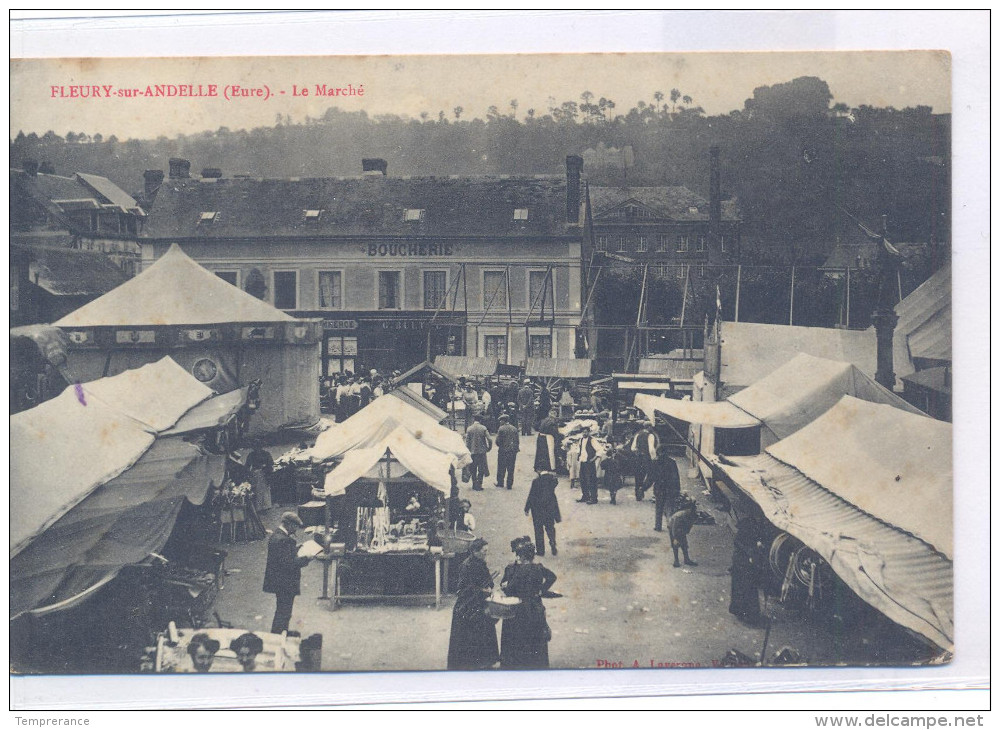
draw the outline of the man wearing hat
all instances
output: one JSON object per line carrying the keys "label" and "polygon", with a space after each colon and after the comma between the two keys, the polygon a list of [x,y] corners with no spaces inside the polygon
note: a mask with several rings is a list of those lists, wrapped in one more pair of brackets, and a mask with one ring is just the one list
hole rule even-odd
{"label": "man wearing hat", "polygon": [[300,594],[300,578],[301,568],[308,564],[310,558],[297,556],[298,546],[294,538],[296,529],[303,526],[302,520],[293,512],[284,512],[281,517],[281,523],[269,538],[263,586],[263,591],[276,595],[276,609],[270,632],[278,634],[288,630],[295,596]]}
{"label": "man wearing hat", "polygon": [[651,484],[652,465],[658,459],[658,451],[660,446],[658,437],[652,430],[652,421],[645,420],[631,442],[630,450],[636,455],[635,466],[635,495],[636,501],[642,501],[647,490]]}
{"label": "man wearing hat", "polygon": [[518,391],[517,401],[519,412],[519,418],[521,422],[521,435],[531,435],[534,418],[534,391],[531,386],[531,381],[526,379],[522,388]]}
{"label": "man wearing hat", "polygon": [[497,455],[497,465],[496,488],[503,488],[505,484],[508,490],[512,489],[516,459],[519,451],[519,435],[516,427],[510,423],[510,417],[506,414],[502,414],[499,419],[500,423],[496,437]]}

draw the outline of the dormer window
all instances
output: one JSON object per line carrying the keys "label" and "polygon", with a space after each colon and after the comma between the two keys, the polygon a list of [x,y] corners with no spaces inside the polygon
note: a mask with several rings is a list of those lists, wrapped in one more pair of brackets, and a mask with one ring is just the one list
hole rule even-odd
{"label": "dormer window", "polygon": [[303,211],[303,216],[305,221],[310,222],[310,221],[314,222],[319,220],[323,211],[318,209],[308,209]]}
{"label": "dormer window", "polygon": [[417,221],[421,221],[424,219],[425,211],[424,209],[405,209],[404,214],[404,221],[408,222]]}
{"label": "dormer window", "polygon": [[630,218],[638,217],[639,213],[639,208],[633,205],[629,205],[625,207],[625,217]]}
{"label": "dormer window", "polygon": [[696,215],[697,215],[699,211],[697,207],[695,206],[690,206],[688,209],[689,214]]}
{"label": "dormer window", "polygon": [[527,208],[515,208],[514,211],[514,220],[519,220],[523,221],[528,220],[528,212],[529,212]]}
{"label": "dormer window", "polygon": [[200,213],[198,224],[209,224],[213,223],[217,221],[219,215],[219,211],[206,211]]}

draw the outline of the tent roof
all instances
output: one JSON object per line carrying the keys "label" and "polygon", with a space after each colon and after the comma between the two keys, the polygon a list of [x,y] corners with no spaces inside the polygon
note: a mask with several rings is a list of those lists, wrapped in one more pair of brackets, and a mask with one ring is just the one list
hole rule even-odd
{"label": "tent roof", "polygon": [[380,476],[386,478],[393,475],[386,473],[380,464],[387,452],[408,471],[426,483],[447,494],[451,487],[450,471],[453,465],[452,457],[426,445],[404,428],[398,428],[372,447],[356,449],[346,454],[341,464],[326,475],[325,490],[327,497],[343,494],[347,487],[370,472],[374,468],[378,467]]}
{"label": "tent roof", "polygon": [[388,393],[387,395],[394,397],[406,404],[417,409],[440,423],[447,418],[448,414],[419,394],[414,392],[409,388],[404,385]]}
{"label": "tent roof", "polygon": [[99,487],[46,530],[45,540],[36,540],[11,559],[11,617],[46,606],[65,608],[114,576],[122,566],[137,562],[165,545],[184,500],[200,505],[207,493],[209,482],[220,483],[224,477],[225,455],[206,454],[196,445],[177,438],[160,438],[129,470]]}
{"label": "tent roof", "polygon": [[874,377],[876,366],[876,344],[874,330],[863,331],[753,323],[722,322],[721,372],[720,379],[728,386],[746,386],[768,375],[800,353],[836,361],[851,363],[867,376]]}
{"label": "tent roof", "polygon": [[[951,267],[949,263],[936,272],[895,307],[899,319],[894,333],[895,345],[911,358],[921,358],[939,360],[952,360],[951,341],[952,320],[951,297]],[[913,371],[912,365],[903,375]]]}
{"label": "tent roof", "polygon": [[370,448],[379,444],[400,426],[430,447],[455,459],[459,468],[471,463],[471,456],[462,436],[443,426],[433,417],[389,394],[377,398],[344,422],[337,424],[319,435],[313,447],[296,455],[296,459],[308,459],[322,461],[343,456],[352,450]]}
{"label": "tent roof", "polygon": [[17,552],[99,485],[117,476],[134,464],[152,444],[156,433],[171,427],[190,409],[208,398],[213,393],[167,356],[158,361],[108,378],[68,387],[58,396],[36,407],[10,417],[11,483],[11,512],[18,517],[11,525],[11,551]]}
{"label": "tent roof", "polygon": [[666,358],[643,358],[639,360],[638,374],[650,374],[665,375],[677,380],[691,380],[697,372],[704,368],[704,357],[696,359]]}
{"label": "tent roof", "polygon": [[162,257],[138,275],[99,298],[72,312],[55,323],[59,327],[113,326],[200,325],[234,322],[290,322],[293,318],[223,280],[188,257],[177,244],[173,244]]}
{"label": "tent roof", "polygon": [[213,429],[225,424],[246,404],[249,388],[243,387],[225,394],[215,396],[197,405],[180,418],[174,426],[162,432],[162,436],[182,434],[207,429]]}
{"label": "tent roof", "polygon": [[589,379],[592,373],[593,359],[547,358],[528,358],[526,362],[525,375],[529,377],[545,377],[575,379]]}
{"label": "tent roof", "polygon": [[434,358],[434,364],[437,368],[455,376],[482,377],[492,376],[496,374],[499,363],[499,358],[439,355]]}
{"label": "tent roof", "polygon": [[876,518],[910,533],[950,558],[953,543],[952,494],[952,428],[950,424],[881,404],[871,403],[845,395],[834,407],[798,432],[767,448],[767,453],[794,468],[829,491]]}
{"label": "tent roof", "polygon": [[780,529],[794,536],[822,556],[837,574],[858,596],[897,623],[922,635],[947,651],[952,651],[954,639],[953,610],[953,565],[949,559],[926,544],[839,497],[772,456],[763,454],[753,457],[727,457],[730,461],[716,464],[760,506],[766,518]]}
{"label": "tent roof", "polygon": [[884,403],[906,412],[922,415],[919,410],[881,386],[850,363],[833,361],[800,353],[773,372],[724,401],[711,403],[637,397],[635,404],[645,412],[659,411],[682,420],[725,428],[745,428],[763,424],[771,433],[775,441],[790,435],[811,422],[834,406],[845,394],[876,403]]}

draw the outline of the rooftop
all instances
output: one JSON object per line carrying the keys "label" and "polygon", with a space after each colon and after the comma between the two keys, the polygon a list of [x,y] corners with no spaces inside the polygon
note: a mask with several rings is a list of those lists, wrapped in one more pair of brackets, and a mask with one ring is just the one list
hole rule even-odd
{"label": "rooftop", "polygon": [[[612,212],[626,203],[632,202],[645,209],[651,217],[682,221],[709,221],[709,200],[682,186],[632,187],[606,187],[590,186],[589,193],[595,219],[613,218]],[[734,222],[739,220],[736,200],[723,200],[722,205],[722,220]]]}

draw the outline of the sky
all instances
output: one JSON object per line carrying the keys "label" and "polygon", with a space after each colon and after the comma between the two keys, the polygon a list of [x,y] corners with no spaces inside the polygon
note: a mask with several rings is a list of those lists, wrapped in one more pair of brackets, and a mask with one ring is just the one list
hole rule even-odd
{"label": "sky", "polygon": [[[543,115],[553,101],[579,100],[583,90],[615,101],[617,113],[624,113],[640,100],[655,104],[653,93],[677,88],[712,116],[739,109],[757,86],[786,82],[800,76],[816,76],[828,82],[835,103],[898,107],[926,105],[938,113],[951,111],[950,56],[942,51],[889,52],[647,53],[570,54],[276,57],[11,59],[11,99],[10,134],[53,131],[63,136],[69,131],[140,138],[191,134],[224,126],[234,129],[273,125],[278,114],[299,123],[334,106],[348,111],[365,110],[369,115],[396,114],[418,118],[422,111],[435,119],[440,109],[452,120],[456,106],[464,107],[462,118],[484,117],[491,104],[509,114],[511,100],[517,100],[517,116],[522,119],[530,108]],[[216,96],[125,97],[126,91],[158,85],[184,87],[207,94],[214,84]],[[254,89],[267,97],[224,98],[233,85]],[[348,96],[317,96],[317,85],[347,90]],[[74,96],[74,87],[99,87],[99,98]]]}

